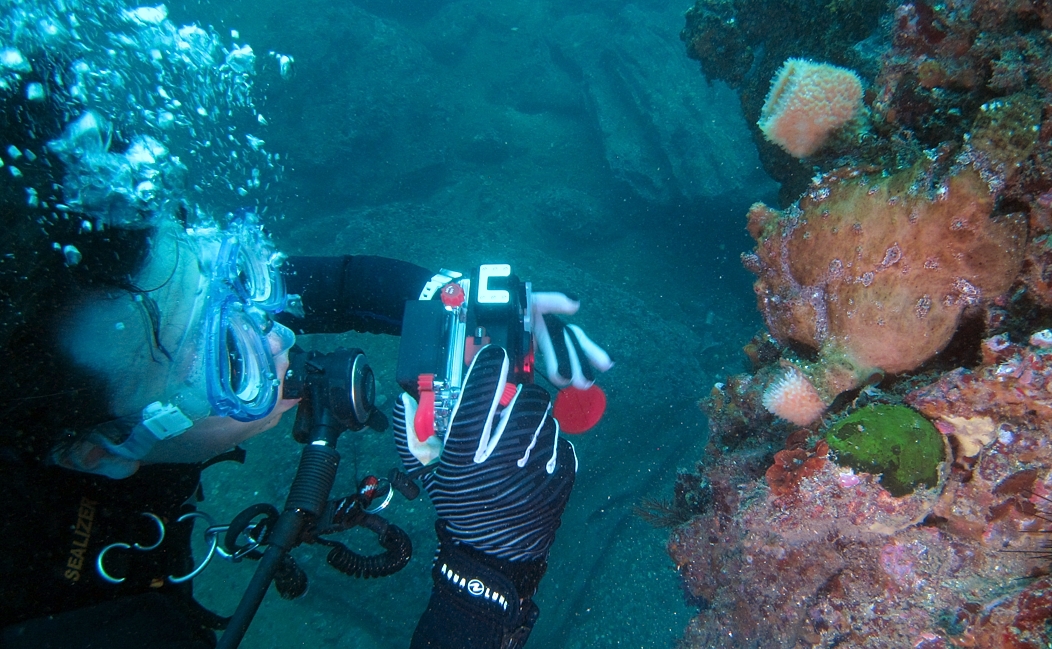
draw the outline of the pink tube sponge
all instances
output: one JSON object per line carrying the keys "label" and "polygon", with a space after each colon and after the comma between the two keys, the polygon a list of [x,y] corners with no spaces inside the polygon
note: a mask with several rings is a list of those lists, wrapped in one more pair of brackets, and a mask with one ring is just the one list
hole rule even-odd
{"label": "pink tube sponge", "polygon": [[762,110],[758,126],[769,141],[778,145],[796,158],[804,158],[818,150],[832,133],[854,118],[862,106],[862,85],[858,75],[851,70],[823,63],[814,63],[803,59],[789,58],[783,65],[773,80]]}

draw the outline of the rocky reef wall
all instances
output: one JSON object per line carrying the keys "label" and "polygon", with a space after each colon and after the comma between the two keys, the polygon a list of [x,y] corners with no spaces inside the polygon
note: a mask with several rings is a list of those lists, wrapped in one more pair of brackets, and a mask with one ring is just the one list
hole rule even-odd
{"label": "rocky reef wall", "polygon": [[[1047,542],[1052,536],[1052,331],[1052,274],[1049,238],[1052,226],[1052,13],[1048,4],[1006,1],[813,4],[805,1],[699,0],[688,13],[683,38],[706,77],[725,80],[737,90],[748,121],[755,126],[774,71],[792,56],[853,68],[863,80],[863,108],[813,152],[796,158],[752,129],[766,171],[782,183],[781,209],[756,203],[746,219],[757,247],[743,255],[767,329],[745,348],[754,371],[720,381],[700,403],[710,420],[710,448],[695,472],[680,476],[668,549],[699,612],[687,628],[681,647],[1002,647],[1038,649],[1052,640],[1052,587]],[[793,13],[805,17],[784,31],[772,32],[763,27]]]}

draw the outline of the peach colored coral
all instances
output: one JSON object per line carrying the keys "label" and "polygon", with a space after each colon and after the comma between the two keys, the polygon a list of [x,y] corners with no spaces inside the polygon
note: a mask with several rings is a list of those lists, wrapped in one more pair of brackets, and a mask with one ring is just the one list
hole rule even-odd
{"label": "peach colored coral", "polygon": [[814,63],[803,59],[789,58],[783,65],[773,80],[762,110],[758,126],[769,141],[778,145],[796,158],[804,158],[818,150],[832,133],[854,118],[862,106],[862,85],[858,75],[851,70],[823,63]]}
{"label": "peach colored coral", "polygon": [[820,418],[827,406],[811,382],[794,368],[789,368],[779,379],[771,383],[763,394],[762,403],[769,412],[798,426],[806,426]]}

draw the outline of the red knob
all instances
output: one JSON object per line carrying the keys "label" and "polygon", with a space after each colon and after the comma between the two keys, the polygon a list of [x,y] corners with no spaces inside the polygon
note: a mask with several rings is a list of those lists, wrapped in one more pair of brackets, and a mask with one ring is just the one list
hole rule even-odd
{"label": "red knob", "polygon": [[440,299],[445,306],[452,308],[460,307],[465,302],[465,294],[463,288],[458,284],[454,282],[450,282],[443,287],[440,292]]}

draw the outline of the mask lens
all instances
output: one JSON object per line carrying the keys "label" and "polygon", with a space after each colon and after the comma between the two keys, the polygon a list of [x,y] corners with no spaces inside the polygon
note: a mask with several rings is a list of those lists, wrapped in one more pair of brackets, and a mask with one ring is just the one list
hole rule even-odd
{"label": "mask lens", "polygon": [[234,289],[245,302],[269,312],[278,312],[283,309],[285,298],[284,286],[281,274],[278,268],[283,257],[275,253],[262,231],[249,225],[242,225],[238,232],[235,244],[236,248],[229,272]]}
{"label": "mask lens", "polygon": [[265,336],[252,316],[246,314],[234,297],[230,296],[225,303],[206,343],[210,365],[216,369],[208,374],[209,399],[218,414],[243,421],[256,420],[270,413],[276,402],[279,382],[276,377],[274,362]]}
{"label": "mask lens", "polygon": [[234,335],[232,331],[228,331],[226,346],[226,353],[228,364],[228,383],[231,391],[240,401],[250,402],[257,398],[262,388],[263,380],[260,363],[246,356],[247,351],[238,337]]}
{"label": "mask lens", "polygon": [[269,303],[272,292],[272,283],[270,275],[271,270],[267,264],[261,260],[253,258],[245,253],[245,248],[240,246],[236,267],[236,276],[234,280],[237,286],[237,292],[245,299],[254,304],[264,305]]}

